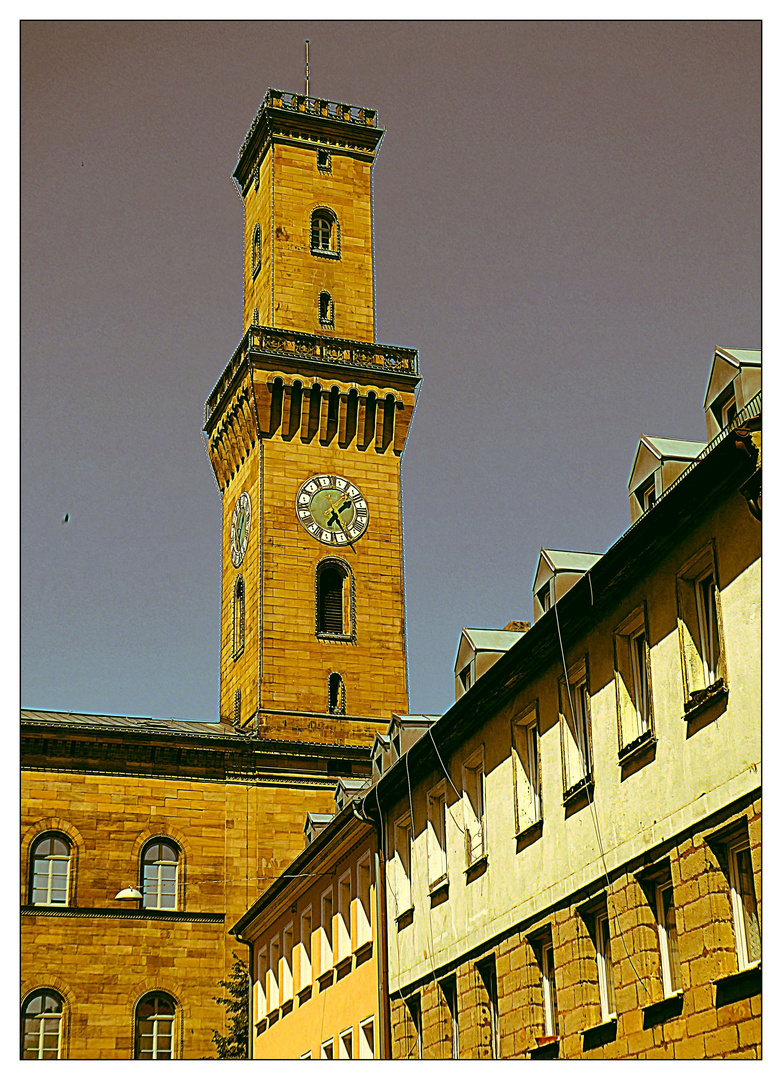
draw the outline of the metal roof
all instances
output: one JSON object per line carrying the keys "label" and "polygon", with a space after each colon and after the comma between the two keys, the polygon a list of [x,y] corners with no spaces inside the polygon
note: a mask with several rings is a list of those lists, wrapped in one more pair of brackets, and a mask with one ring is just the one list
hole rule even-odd
{"label": "metal roof", "polygon": [[95,729],[111,729],[122,732],[137,732],[145,734],[173,734],[206,735],[221,737],[237,735],[234,728],[226,723],[194,720],[120,716],[114,715],[21,709],[21,721],[45,724],[60,724]]}
{"label": "metal roof", "polygon": [[738,366],[761,366],[761,356],[762,354],[760,350],[742,350],[733,348],[717,347],[714,352],[730,362],[734,363]]}
{"label": "metal roof", "polygon": [[585,571],[592,568],[602,556],[600,553],[584,552],[541,548],[541,554],[553,571]]}
{"label": "metal roof", "polygon": [[462,636],[466,637],[476,651],[505,651],[523,636],[524,632],[485,628],[462,628]]}
{"label": "metal roof", "polygon": [[698,456],[706,446],[704,442],[676,440],[653,436],[641,435],[641,442],[645,443],[654,454],[661,458],[673,458],[691,460]]}

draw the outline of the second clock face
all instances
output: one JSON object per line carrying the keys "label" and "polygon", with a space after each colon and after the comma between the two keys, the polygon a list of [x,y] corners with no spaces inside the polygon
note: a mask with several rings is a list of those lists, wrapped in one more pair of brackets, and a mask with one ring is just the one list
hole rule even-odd
{"label": "second clock face", "polygon": [[250,498],[247,492],[242,492],[236,502],[233,513],[231,525],[230,543],[232,562],[235,567],[239,567],[244,559],[248,544],[251,514]]}
{"label": "second clock face", "polygon": [[325,544],[336,545],[351,544],[362,536],[368,526],[368,509],[366,501],[357,486],[342,477],[332,474],[322,474],[310,478],[300,486],[296,499],[296,513],[303,527],[314,537]]}

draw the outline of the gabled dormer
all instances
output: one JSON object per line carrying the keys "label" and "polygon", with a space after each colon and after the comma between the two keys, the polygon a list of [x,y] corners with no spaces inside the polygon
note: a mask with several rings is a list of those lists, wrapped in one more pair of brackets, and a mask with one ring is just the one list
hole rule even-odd
{"label": "gabled dormer", "polygon": [[388,768],[390,764],[390,741],[389,736],[378,731],[374,738],[371,752],[372,772],[372,782],[376,783]]}
{"label": "gabled dormer", "polygon": [[454,666],[455,680],[455,699],[457,700],[513,645],[517,642],[530,627],[530,623],[514,621],[503,629],[462,628]]}
{"label": "gabled dormer", "polygon": [[635,521],[659,499],[663,493],[692,462],[704,448],[704,443],[659,438],[642,435],[635,454],[628,482],[628,490],[631,523]]}
{"label": "gabled dormer", "polygon": [[427,732],[429,728],[440,716],[417,714],[400,714],[392,713],[392,718],[389,724],[387,734],[390,744],[390,765],[392,765],[416,742]]}
{"label": "gabled dormer", "polygon": [[309,846],[322,829],[331,821],[334,815],[332,814],[317,813],[309,812],[306,817],[304,826],[305,846]]}
{"label": "gabled dormer", "polygon": [[535,623],[547,611],[603,556],[599,553],[568,551],[553,549],[541,549],[533,584],[533,614]]}
{"label": "gabled dormer", "polygon": [[761,352],[757,351],[717,348],[714,354],[708,380],[704,404],[706,418],[707,438],[709,442],[744,408],[761,389]]}
{"label": "gabled dormer", "polygon": [[366,786],[366,778],[341,777],[338,782],[334,793],[335,807],[336,813],[340,812],[351,798],[359,791]]}

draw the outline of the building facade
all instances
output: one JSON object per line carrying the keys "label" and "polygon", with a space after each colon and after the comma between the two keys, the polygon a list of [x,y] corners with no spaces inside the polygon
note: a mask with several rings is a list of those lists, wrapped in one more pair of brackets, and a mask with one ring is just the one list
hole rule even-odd
{"label": "building facade", "polygon": [[375,344],[371,171],[383,133],[372,110],[269,90],[239,152],[234,178],[244,204],[244,333],[205,406],[204,441],[222,501],[221,562],[222,579],[219,719],[211,723],[24,711],[22,718],[22,1056],[32,1058],[200,1058],[212,1054],[211,1030],[223,1028],[224,1011],[214,1001],[237,946],[227,931],[301,849],[304,816],[330,813],[336,781],[368,776],[374,734],[392,711],[407,709],[400,463],[419,383],[415,350]]}
{"label": "building facade", "polygon": [[[379,781],[362,805],[382,820],[388,868],[387,913],[392,1056],[396,1058],[758,1057],[760,1050],[760,395],[743,394],[742,383],[756,378],[760,355],[717,350],[706,400],[741,399],[741,409],[724,410],[708,445],[685,462],[683,446],[652,439],[658,454],[654,468],[633,469],[628,490],[633,523],[606,554],[543,551],[533,582],[535,622],[466,688],[459,677],[472,660],[464,635],[457,658],[457,702]],[[654,498],[638,502],[652,477]]]}

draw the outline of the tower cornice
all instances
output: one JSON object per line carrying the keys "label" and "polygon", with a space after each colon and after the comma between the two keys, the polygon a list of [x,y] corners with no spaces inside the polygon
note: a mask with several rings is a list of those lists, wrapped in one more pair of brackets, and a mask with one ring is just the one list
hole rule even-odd
{"label": "tower cornice", "polygon": [[253,170],[271,139],[280,139],[338,147],[372,160],[385,133],[378,127],[376,110],[354,105],[269,89],[262,102],[240,148],[233,178],[239,191],[243,194],[251,179]]}

